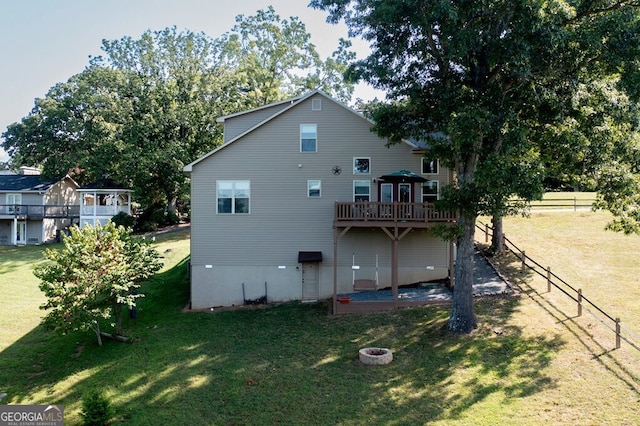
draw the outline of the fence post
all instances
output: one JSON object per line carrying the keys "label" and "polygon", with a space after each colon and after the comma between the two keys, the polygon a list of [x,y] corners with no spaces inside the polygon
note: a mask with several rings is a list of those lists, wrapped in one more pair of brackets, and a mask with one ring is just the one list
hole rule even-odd
{"label": "fence post", "polygon": [[578,289],[578,316],[581,316],[582,314],[582,290],[580,289]]}
{"label": "fence post", "polygon": [[620,327],[620,318],[616,318],[615,320],[616,324],[616,349],[619,349],[621,344]]}
{"label": "fence post", "polygon": [[577,197],[574,197],[574,212],[577,211]]}
{"label": "fence post", "polygon": [[521,261],[522,259],[521,271],[523,272],[525,271],[526,263],[526,254],[524,250],[522,250],[521,253]]}
{"label": "fence post", "polygon": [[488,241],[488,232],[489,228],[488,224],[485,224],[485,243],[489,242]]}
{"label": "fence post", "polygon": [[547,268],[547,292],[550,292],[551,290],[551,270],[549,265]]}

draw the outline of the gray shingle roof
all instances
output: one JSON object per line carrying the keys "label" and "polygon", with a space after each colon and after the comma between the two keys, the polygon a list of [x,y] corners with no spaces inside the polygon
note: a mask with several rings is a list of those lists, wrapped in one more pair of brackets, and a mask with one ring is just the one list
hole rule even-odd
{"label": "gray shingle roof", "polygon": [[28,175],[12,174],[4,175],[0,175],[0,192],[16,192],[33,191],[35,192],[46,191],[51,188],[51,186],[55,184],[55,181],[45,180],[39,175]]}

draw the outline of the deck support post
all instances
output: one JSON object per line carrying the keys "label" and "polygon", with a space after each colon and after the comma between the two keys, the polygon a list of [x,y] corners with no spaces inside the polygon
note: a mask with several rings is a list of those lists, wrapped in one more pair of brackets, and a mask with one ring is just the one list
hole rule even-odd
{"label": "deck support post", "polygon": [[398,309],[398,275],[399,277],[398,268],[398,245],[399,240],[398,235],[398,229],[396,226],[394,229],[394,237],[392,240],[392,291],[394,302],[394,309]]}
{"label": "deck support post", "polygon": [[335,226],[333,229],[334,248],[333,265],[333,290],[332,311],[335,316],[337,307],[337,270],[338,248],[338,240],[337,229]]}

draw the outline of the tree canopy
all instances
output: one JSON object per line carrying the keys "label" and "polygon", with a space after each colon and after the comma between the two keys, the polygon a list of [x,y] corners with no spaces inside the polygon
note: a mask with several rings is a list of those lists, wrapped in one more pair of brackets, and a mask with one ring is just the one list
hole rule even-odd
{"label": "tree canopy", "polygon": [[11,156],[12,166],[40,166],[45,177],[59,178],[71,170],[77,171],[74,177],[81,184],[93,182],[107,176],[116,182],[134,188],[136,200],[148,209],[159,208],[172,214],[189,193],[187,176],[181,172],[184,166],[218,146],[222,141],[222,130],[215,118],[234,112],[256,107],[302,93],[312,88],[319,88],[344,101],[350,100],[354,85],[344,82],[343,73],[353,56],[349,51],[349,42],[343,40],[329,59],[321,59],[310,39],[305,26],[298,18],[283,19],[270,7],[251,16],[238,15],[235,27],[217,39],[187,30],[179,31],[174,27],[158,31],[146,31],[138,40],[129,36],[116,40],[102,40],[103,56],[91,58],[85,70],[52,87],[44,98],[36,99],[33,110],[19,122],[11,124],[3,134],[3,147]]}
{"label": "tree canopy", "polygon": [[330,23],[345,19],[352,36],[360,36],[370,42],[372,50],[369,56],[352,64],[349,71],[351,79],[362,79],[387,92],[388,102],[380,104],[372,111],[378,134],[396,141],[406,137],[427,140],[431,147],[427,155],[438,158],[455,172],[455,183],[443,191],[444,205],[460,212],[453,306],[448,328],[456,332],[468,332],[476,327],[472,296],[473,242],[476,220],[479,214],[494,214],[506,205],[507,198],[516,193],[531,199],[540,193],[546,170],[558,170],[557,159],[563,158],[575,165],[569,154],[570,149],[551,136],[555,132],[563,133],[573,121],[576,133],[566,140],[574,144],[580,134],[585,136],[579,148],[588,140],[595,148],[584,153],[592,166],[601,171],[617,152],[611,146],[630,146],[632,129],[625,128],[620,115],[605,113],[603,121],[614,123],[619,131],[600,133],[601,138],[593,137],[593,121],[600,120],[584,109],[597,95],[597,87],[603,80],[619,93],[637,100],[640,50],[640,2],[630,0],[604,1],[527,0],[519,2],[500,0],[442,2],[425,0],[312,0],[310,5],[328,12]]}

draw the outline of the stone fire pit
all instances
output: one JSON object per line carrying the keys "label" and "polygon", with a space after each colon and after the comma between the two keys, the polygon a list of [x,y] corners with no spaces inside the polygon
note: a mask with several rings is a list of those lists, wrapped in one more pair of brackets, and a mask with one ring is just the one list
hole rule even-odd
{"label": "stone fire pit", "polygon": [[391,349],[383,348],[370,347],[368,348],[363,348],[359,350],[359,360],[362,364],[367,365],[385,365],[390,363],[393,359],[393,355]]}

